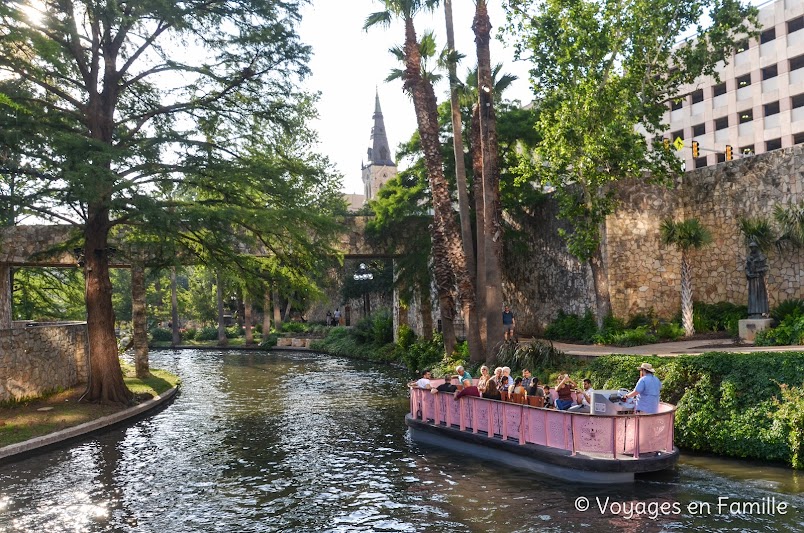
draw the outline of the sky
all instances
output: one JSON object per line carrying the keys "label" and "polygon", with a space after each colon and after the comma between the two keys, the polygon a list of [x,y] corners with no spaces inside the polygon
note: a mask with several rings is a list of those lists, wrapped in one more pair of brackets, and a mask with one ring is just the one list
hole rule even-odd
{"label": "sky", "polygon": [[[343,176],[343,192],[348,193],[362,193],[361,163],[366,160],[372,126],[376,90],[379,94],[387,135],[392,152],[416,130],[416,120],[412,103],[402,90],[402,81],[384,82],[392,69],[401,66],[388,50],[403,43],[404,31],[400,22],[387,28],[377,27],[365,32],[362,27],[367,15],[381,10],[381,4],[375,0],[315,0],[304,10],[300,33],[302,40],[313,47],[312,76],[305,80],[305,89],[321,93],[318,108],[320,117],[312,126],[319,134],[318,152],[327,156]],[[471,27],[475,4],[472,0],[453,0],[453,9],[456,49],[466,56],[458,66],[458,74],[461,79],[476,62],[474,37]],[[505,94],[506,99],[530,102],[531,96],[527,76],[528,64],[513,61],[513,50],[493,38],[491,52],[492,64],[503,63],[503,71],[520,77]],[[446,45],[444,16],[442,7],[431,15],[423,14],[416,19],[417,37],[427,31],[435,31],[439,48]],[[494,37],[506,20],[500,3],[489,2],[489,11]],[[439,102],[449,100],[447,81],[434,88]]]}

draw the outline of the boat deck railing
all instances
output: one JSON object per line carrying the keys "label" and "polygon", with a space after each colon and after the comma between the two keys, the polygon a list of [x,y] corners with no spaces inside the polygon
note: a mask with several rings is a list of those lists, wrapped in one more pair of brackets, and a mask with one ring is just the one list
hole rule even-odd
{"label": "boat deck railing", "polygon": [[598,415],[551,409],[475,397],[463,397],[455,400],[452,393],[436,393],[413,386],[411,390],[410,404],[412,418],[438,426],[443,426],[467,432],[484,434],[488,437],[517,442],[521,445],[533,444],[568,451],[571,455],[582,454],[592,457],[608,457],[624,460],[635,460],[662,452],[671,453],[674,449],[674,420],[675,406],[661,402],[657,414],[641,414]]}

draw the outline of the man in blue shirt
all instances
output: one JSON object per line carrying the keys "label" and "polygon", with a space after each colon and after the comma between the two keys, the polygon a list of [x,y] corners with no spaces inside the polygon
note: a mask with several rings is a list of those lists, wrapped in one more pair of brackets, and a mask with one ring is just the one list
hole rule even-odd
{"label": "man in blue shirt", "polygon": [[456,370],[458,377],[459,382],[463,384],[463,381],[467,379],[472,380],[472,376],[465,370],[463,366],[458,366],[457,365]]}
{"label": "man in blue shirt", "polygon": [[627,398],[638,396],[637,400],[636,411],[647,414],[652,414],[658,412],[660,390],[662,386],[660,381],[654,374],[654,370],[651,364],[647,363],[642,363],[639,368],[640,370],[640,377],[634,390],[624,396]]}
{"label": "man in blue shirt", "polygon": [[514,337],[515,319],[513,313],[510,309],[510,305],[506,305],[502,314],[502,319],[504,332],[504,336],[505,340],[513,339]]}

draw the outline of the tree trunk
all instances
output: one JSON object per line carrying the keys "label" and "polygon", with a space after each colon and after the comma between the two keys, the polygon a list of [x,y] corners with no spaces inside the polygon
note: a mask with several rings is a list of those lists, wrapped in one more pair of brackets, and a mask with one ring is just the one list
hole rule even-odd
{"label": "tree trunk", "polygon": [[428,290],[426,294],[422,291],[420,291],[420,304],[421,316],[422,336],[426,339],[430,340],[433,336],[433,327],[432,306],[430,296],[430,291]]}
{"label": "tree trunk", "polygon": [[[449,355],[454,351],[457,341],[454,330],[455,302],[453,295],[454,279],[444,251],[444,240],[443,233],[436,226],[434,221],[431,229],[432,237],[433,269],[439,305],[439,313],[441,317],[441,330],[443,337],[445,354]],[[432,327],[432,316],[431,318],[431,329]]]}
{"label": "tree trunk", "polygon": [[264,340],[270,333],[271,327],[271,321],[270,317],[271,309],[271,303],[270,290],[267,286],[264,290],[263,318],[263,331],[262,336]]}
{"label": "tree trunk", "polygon": [[491,71],[490,46],[491,25],[485,0],[477,0],[473,27],[475,35],[478,65],[478,85],[480,112],[480,133],[483,161],[483,194],[485,263],[486,277],[485,298],[487,329],[486,356],[490,360],[494,348],[504,340],[501,319],[503,304],[501,275],[502,241],[503,231],[501,215],[499,183],[498,145],[496,127],[496,117],[494,109],[493,82]]}
{"label": "tree trunk", "polygon": [[473,188],[475,199],[476,233],[477,244],[476,299],[478,322],[478,328],[482,352],[487,353],[488,339],[486,301],[486,276],[485,259],[486,255],[483,180],[483,161],[480,131],[480,104],[473,106],[473,114],[470,132],[471,145],[470,150],[474,177]]}
{"label": "tree trunk", "polygon": [[181,341],[180,335],[180,331],[178,307],[177,288],[176,268],[175,266],[171,268],[170,280],[171,282],[171,314],[172,336],[172,346],[174,347],[179,345]]}
{"label": "tree trunk", "polygon": [[0,329],[11,329],[13,321],[12,319],[13,277],[12,269],[8,263],[0,263]]}
{"label": "tree trunk", "polygon": [[274,326],[277,331],[281,331],[282,321],[278,289],[275,282],[274,284],[273,289],[273,308],[274,322]]}
{"label": "tree trunk", "polygon": [[685,336],[691,336],[695,334],[693,319],[692,275],[692,268],[687,256],[686,252],[682,250],[681,275],[681,296],[682,318],[682,324],[685,330]]}
{"label": "tree trunk", "polygon": [[[473,287],[477,287],[475,255],[473,242],[463,145],[462,130],[462,120],[458,98],[456,65],[455,61],[450,60],[448,65],[450,82],[450,97],[453,135],[453,151],[455,162],[455,173],[458,198],[462,242],[467,263],[467,271]],[[474,299],[475,303],[467,308],[466,325],[465,329],[470,353],[470,361],[479,362],[485,358],[479,328],[476,290],[466,297]],[[447,41],[447,46],[450,51],[455,51],[454,33],[451,0],[444,1]]]}
{"label": "tree trunk", "polygon": [[292,303],[290,299],[290,297],[287,302],[283,316],[283,322],[286,322],[290,320],[290,314],[292,310]]}
{"label": "tree trunk", "polygon": [[[434,214],[432,228],[434,262],[437,270],[452,266],[463,314],[468,319],[475,311],[475,287],[468,271],[467,260],[461,241],[460,233],[454,217],[449,187],[444,175],[441,156],[441,148],[436,97],[430,80],[421,76],[421,56],[412,19],[405,18],[405,44],[404,49],[406,67],[404,75],[404,89],[412,96],[431,191]],[[437,250],[435,242],[438,238],[442,238],[441,245]],[[442,319],[445,335],[447,332],[446,320]],[[450,330],[455,327],[450,323]],[[439,294],[440,301],[443,294]]]}
{"label": "tree trunk", "polygon": [[244,318],[245,340],[245,345],[253,345],[254,343],[252,312],[252,307],[250,298],[248,294],[244,292]]}
{"label": "tree trunk", "polygon": [[218,346],[228,346],[228,340],[226,334],[226,328],[224,320],[223,284],[222,276],[219,269],[216,273],[216,296],[218,328],[218,340],[217,342]]}
{"label": "tree trunk", "polygon": [[593,276],[596,306],[596,321],[598,328],[602,327],[605,319],[612,314],[612,312],[607,267],[605,260],[604,253],[606,234],[605,222],[602,222],[600,232],[600,242],[595,248],[592,256],[590,259],[590,265]]}
{"label": "tree trunk", "polygon": [[132,394],[125,385],[119,361],[115,333],[115,317],[112,301],[112,286],[109,274],[109,260],[108,237],[110,227],[108,210],[90,204],[85,231],[85,241],[84,252],[88,341],[90,366],[89,383],[86,397],[89,401],[105,404],[128,404],[132,398]]}
{"label": "tree trunk", "polygon": [[131,270],[132,308],[133,336],[132,340],[135,353],[135,369],[137,378],[146,378],[150,376],[148,354],[147,324],[146,305],[146,296],[144,268],[142,264],[132,263]]}

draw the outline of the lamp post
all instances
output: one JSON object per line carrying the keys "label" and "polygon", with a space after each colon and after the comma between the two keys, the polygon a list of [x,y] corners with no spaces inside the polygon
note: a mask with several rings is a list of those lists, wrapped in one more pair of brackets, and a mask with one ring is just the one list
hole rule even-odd
{"label": "lamp post", "polygon": [[[358,282],[363,282],[373,280],[373,275],[368,269],[365,263],[360,263],[358,270],[353,274],[353,279]],[[363,297],[364,301],[363,304],[364,316],[368,316],[370,312],[370,304],[369,295],[368,291],[364,291]]]}

